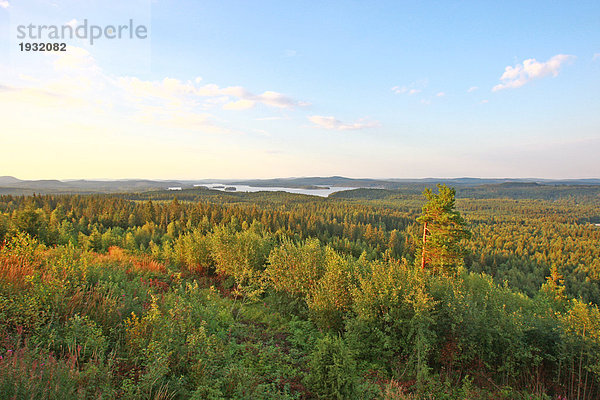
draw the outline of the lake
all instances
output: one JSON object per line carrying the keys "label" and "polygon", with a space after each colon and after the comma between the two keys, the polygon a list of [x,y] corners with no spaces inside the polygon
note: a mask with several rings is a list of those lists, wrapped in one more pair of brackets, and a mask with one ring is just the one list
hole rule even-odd
{"label": "lake", "polygon": [[193,186],[203,186],[215,190],[225,191],[225,188],[235,187],[237,192],[250,192],[273,191],[281,191],[291,193],[328,197],[330,194],[341,191],[357,189],[354,187],[324,187],[320,189],[288,188],[289,187],[265,187],[241,185],[237,185],[218,183],[212,183],[208,184],[198,184]]}

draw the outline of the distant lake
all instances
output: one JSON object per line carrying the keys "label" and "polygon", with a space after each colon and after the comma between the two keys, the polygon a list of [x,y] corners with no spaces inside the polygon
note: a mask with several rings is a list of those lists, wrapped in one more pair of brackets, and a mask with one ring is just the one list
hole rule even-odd
{"label": "distant lake", "polygon": [[226,191],[225,188],[234,188],[237,190],[227,190],[227,192],[246,192],[277,191],[281,191],[291,193],[328,197],[330,194],[341,191],[357,189],[354,187],[329,187],[325,186],[320,189],[289,188],[287,187],[265,187],[241,185],[235,185],[219,183],[211,183],[209,184],[198,184],[193,186],[203,186],[215,190]]}

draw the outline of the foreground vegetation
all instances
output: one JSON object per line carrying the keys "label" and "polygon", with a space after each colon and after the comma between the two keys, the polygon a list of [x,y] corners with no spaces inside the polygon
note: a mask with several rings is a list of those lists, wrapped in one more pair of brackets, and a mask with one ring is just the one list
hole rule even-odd
{"label": "foreground vegetation", "polygon": [[[148,199],[153,194],[118,196],[62,196],[0,197],[0,341],[0,398],[246,399],[520,399],[593,399],[600,396],[599,229],[589,223],[598,219],[598,198],[571,198],[561,200],[461,199],[457,204],[472,234],[456,235],[464,262],[438,263],[441,268],[419,268],[422,227],[416,220],[424,200],[406,195],[374,199],[353,194],[347,199],[320,199],[276,193],[217,197],[196,192],[184,201]],[[427,260],[433,266],[434,250],[428,249]]]}

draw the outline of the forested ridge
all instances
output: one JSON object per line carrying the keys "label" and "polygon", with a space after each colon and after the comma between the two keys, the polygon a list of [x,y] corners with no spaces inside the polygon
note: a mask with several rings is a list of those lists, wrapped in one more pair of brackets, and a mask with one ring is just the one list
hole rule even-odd
{"label": "forested ridge", "polygon": [[455,205],[471,235],[458,235],[451,268],[434,269],[430,249],[427,269],[419,268],[423,245],[424,197],[411,191],[354,190],[323,198],[282,193],[227,193],[198,189],[184,190],[177,194],[157,191],[137,194],[0,196],[0,320],[6,321],[0,326],[0,392],[11,398],[72,398],[319,399],[423,398],[450,399],[500,398],[555,399],[593,399],[600,396],[600,226],[600,199],[585,188],[561,189],[558,196],[532,185],[503,187],[500,197],[495,187],[482,194],[479,188],[459,190]]}

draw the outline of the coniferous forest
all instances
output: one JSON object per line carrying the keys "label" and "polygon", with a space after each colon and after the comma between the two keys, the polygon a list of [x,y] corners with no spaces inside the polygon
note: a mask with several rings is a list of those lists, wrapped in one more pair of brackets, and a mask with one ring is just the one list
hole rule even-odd
{"label": "coniferous forest", "polygon": [[197,188],[176,193],[164,191],[125,194],[0,196],[0,397],[7,399],[538,399],[599,399],[600,390],[600,197],[565,188],[561,196],[550,198],[535,188],[499,195],[493,190],[458,190],[441,185],[426,192],[358,189],[322,198],[278,192],[228,193]]}

